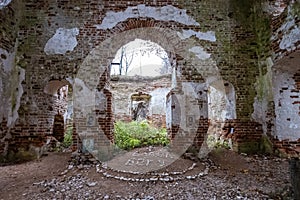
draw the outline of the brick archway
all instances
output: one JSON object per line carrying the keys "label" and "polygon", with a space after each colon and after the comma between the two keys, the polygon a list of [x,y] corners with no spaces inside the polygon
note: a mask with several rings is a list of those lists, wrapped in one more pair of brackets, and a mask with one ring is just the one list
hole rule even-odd
{"label": "brick archway", "polygon": [[[127,43],[136,39],[149,40],[161,46],[166,52],[170,52],[178,58],[180,58],[175,68],[177,73],[176,78],[179,86],[175,90],[177,95],[181,95],[180,100],[185,104],[180,106],[182,115],[181,117],[180,128],[173,141],[175,147],[180,146],[178,153],[181,154],[189,147],[184,143],[192,142],[198,131],[197,130],[200,112],[198,102],[194,100],[197,96],[190,82],[198,82],[204,79],[207,84],[213,85],[225,94],[224,85],[215,62],[210,58],[203,59],[198,57],[197,52],[195,53],[192,49],[202,49],[197,45],[197,41],[190,39],[183,39],[178,36],[178,32],[168,29],[157,27],[152,28],[146,27],[133,29],[116,34],[104,41],[89,54],[81,65],[75,80],[75,97],[79,97],[75,101],[75,106],[78,124],[85,124],[85,116],[90,115],[94,112],[95,101],[91,98],[84,98],[84,96],[92,96],[96,93],[102,93],[108,87],[109,77],[108,68],[117,50]],[[111,130],[102,130],[97,123],[93,127],[84,125],[75,129],[79,131],[79,136],[84,136],[84,138],[96,136],[95,141],[99,142],[95,146],[104,146],[105,151],[109,154],[111,147],[110,141],[106,139],[111,135]],[[190,132],[189,137],[182,133],[187,131]],[[194,73],[186,72],[186,70],[194,71]],[[188,124],[187,119],[191,122],[197,122]],[[98,115],[92,114],[96,119]],[[190,96],[187,98],[182,96]]]}

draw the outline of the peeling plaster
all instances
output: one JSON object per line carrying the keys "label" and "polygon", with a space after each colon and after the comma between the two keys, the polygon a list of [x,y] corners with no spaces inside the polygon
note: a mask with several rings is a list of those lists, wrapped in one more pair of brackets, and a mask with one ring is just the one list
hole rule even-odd
{"label": "peeling plaster", "polygon": [[288,16],[287,18],[287,22],[281,25],[281,28],[280,26],[279,31],[287,32],[289,30],[294,26],[295,26],[295,20],[292,16]]}
{"label": "peeling plaster", "polygon": [[180,114],[182,115],[177,117],[180,117],[180,127],[186,130],[186,128],[191,128],[196,127],[198,126],[197,122],[192,124],[188,123],[187,122],[189,116],[193,118],[194,120],[198,120],[200,117],[200,108],[198,104],[198,101],[195,100],[199,98],[199,97],[195,90],[195,85],[194,85],[190,82],[182,82],[182,87],[183,95],[175,94],[178,99],[180,110]]}
{"label": "peeling plaster", "polygon": [[[0,48],[0,98],[1,96],[0,103],[0,123],[4,118],[8,121],[6,126],[10,127],[18,117],[17,111],[19,107],[20,103],[20,99],[22,95],[23,91],[21,84],[22,81],[24,80],[25,72],[22,68],[18,68],[14,71],[15,61],[15,52],[10,53],[5,50]],[[8,81],[2,81],[6,79]],[[14,99],[12,103],[12,98]]]}
{"label": "peeling plaster", "polygon": [[170,92],[170,88],[159,88],[150,92],[151,100],[150,99],[149,111],[151,115],[154,114],[165,115],[166,111],[166,95]]}
{"label": "peeling plaster", "polygon": [[[18,110],[20,106],[21,96],[22,98],[23,92],[22,81],[25,80],[25,70],[20,67],[18,67],[18,75],[19,73],[18,80],[17,91],[15,90],[13,91],[16,91],[15,97],[13,96],[10,97],[10,101],[11,109],[9,109],[7,124],[8,127],[10,127],[14,125],[15,121],[19,118],[18,111]],[[14,104],[15,104],[15,106],[11,106]],[[14,98],[16,99],[13,99]]]}
{"label": "peeling plaster", "polygon": [[207,54],[209,53],[205,52],[203,48],[199,46],[195,46],[191,48],[190,47],[189,51],[194,53],[200,60],[205,60],[211,57],[209,56],[212,54]]}
{"label": "peeling plaster", "polygon": [[166,21],[174,21],[187,25],[194,25],[199,26],[199,22],[198,24],[194,19],[187,15],[186,10],[177,8],[171,5],[169,5],[161,7],[156,7],[146,6],[143,4],[139,4],[141,5],[130,7],[128,7],[125,11],[115,12],[111,11],[107,12],[105,17],[100,25],[96,25],[94,26],[98,29],[110,29],[117,25],[120,22],[126,21],[127,19],[132,18],[141,18],[146,17],[153,18],[157,20]]}
{"label": "peeling plaster", "polygon": [[288,16],[286,17],[285,24],[284,22],[281,26],[270,39],[275,40],[279,39],[280,35],[283,34],[282,39],[279,45],[280,49],[290,51],[296,49],[296,43],[300,41],[300,28],[299,26],[300,24],[296,22],[295,17],[292,15],[291,6],[289,6],[288,11]]}
{"label": "peeling plaster", "polygon": [[107,98],[105,94],[101,91],[97,91],[95,94],[95,103],[98,111],[99,110],[101,112],[105,112],[105,111],[107,108]]}
{"label": "peeling plaster", "polygon": [[300,42],[300,29],[299,27],[295,27],[295,28],[291,30],[288,34],[284,35],[282,41],[281,41],[279,46],[281,50],[282,49],[293,50],[297,47],[295,45],[299,40]]}
{"label": "peeling plaster", "polygon": [[218,90],[218,89],[212,86],[209,86],[208,91],[208,113],[209,119],[213,119],[215,121],[225,121],[225,119],[228,119],[228,114],[227,107],[226,103],[227,103],[226,95],[225,91]]}
{"label": "peeling plaster", "polygon": [[12,69],[12,63],[14,63],[15,55],[15,53],[10,53],[8,52],[4,49],[0,48],[0,62],[4,63],[3,64],[3,67],[4,73],[10,73]]}
{"label": "peeling plaster", "polygon": [[196,96],[199,103],[200,103],[199,108],[200,112],[199,112],[201,117],[206,118],[208,118],[208,106],[207,91],[207,87],[206,83],[191,83],[192,87],[193,85],[195,96]]}
{"label": "peeling plaster", "polygon": [[12,0],[1,0],[0,3],[0,9],[4,8],[6,6],[10,3],[11,3]]}
{"label": "peeling plaster", "polygon": [[75,47],[76,47],[78,43],[76,37],[79,33],[79,29],[77,28],[68,29],[62,28],[58,28],[54,36],[48,40],[45,46],[44,51],[47,55],[60,54],[64,54],[68,51],[73,51]]}
{"label": "peeling plaster", "polygon": [[275,126],[275,137],[282,141],[286,139],[292,141],[296,141],[300,138],[299,134],[300,124],[299,108],[299,104],[292,104],[296,101],[300,101],[300,98],[291,98],[291,90],[295,89],[295,83],[292,77],[293,75],[288,73],[284,73],[281,71],[275,71],[273,79],[274,89],[274,98],[276,119]]}
{"label": "peeling plaster", "polygon": [[91,113],[95,109],[96,101],[95,103],[96,97],[96,93],[95,91],[88,88],[84,81],[78,78],[75,78],[74,82],[74,86],[73,91],[74,92],[73,96],[77,98],[74,98],[74,107],[83,112],[79,114],[85,117]]}
{"label": "peeling plaster", "polygon": [[236,97],[234,86],[230,83],[228,81],[226,85],[224,85],[226,97],[225,96],[226,110],[225,119],[235,119],[237,118],[236,113],[236,101],[235,97]]}
{"label": "peeling plaster", "polygon": [[190,30],[183,30],[181,34],[181,32],[177,32],[177,34],[180,38],[184,40],[185,39],[189,38],[193,36],[196,36],[198,39],[203,40],[214,42],[216,42],[216,38],[215,33],[214,31],[210,31],[203,33],[205,32],[197,32],[193,30],[189,29]]}
{"label": "peeling plaster", "polygon": [[267,67],[267,73],[262,77],[257,79],[255,84],[256,88],[257,94],[263,94],[263,96],[256,96],[254,100],[253,106],[254,110],[251,116],[255,121],[261,124],[262,124],[263,133],[267,135],[267,131],[268,121],[271,121],[270,120],[268,116],[269,108],[269,104],[272,100],[273,102],[272,80],[272,71],[271,69],[273,65],[273,62],[271,58],[267,58],[265,62]]}

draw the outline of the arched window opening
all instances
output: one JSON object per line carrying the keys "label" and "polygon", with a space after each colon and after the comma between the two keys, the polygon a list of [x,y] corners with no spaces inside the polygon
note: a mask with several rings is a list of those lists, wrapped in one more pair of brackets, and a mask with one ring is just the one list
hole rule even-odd
{"label": "arched window opening", "polygon": [[118,76],[122,75],[129,76],[148,76],[153,77],[162,75],[167,74],[171,74],[172,70],[168,55],[166,51],[159,45],[148,40],[149,41],[139,39],[135,39],[134,41],[128,43],[120,48],[117,52],[111,64],[110,73],[111,76]]}

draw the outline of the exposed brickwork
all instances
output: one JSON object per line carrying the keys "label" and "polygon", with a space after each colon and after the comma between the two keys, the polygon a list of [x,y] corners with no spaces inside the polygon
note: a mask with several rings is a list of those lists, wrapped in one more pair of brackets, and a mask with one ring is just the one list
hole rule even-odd
{"label": "exposed brickwork", "polygon": [[62,115],[58,114],[57,115],[56,114],[54,118],[53,137],[54,137],[60,142],[62,142],[64,138],[65,127],[64,126],[64,120]]}
{"label": "exposed brickwork", "polygon": [[[300,139],[293,141],[288,139],[282,140],[279,139],[275,136],[270,136],[274,145],[276,149],[284,155],[288,155],[296,157],[300,155]],[[291,99],[291,104],[293,104],[289,106],[295,106],[296,110],[293,111],[298,114],[300,117],[300,70],[297,70],[291,78],[294,80],[294,87],[290,88],[285,86],[285,87],[280,88],[280,93],[287,92],[289,94],[285,97]],[[286,122],[288,125],[288,122],[292,120],[290,116],[286,116],[288,117]],[[298,135],[300,135],[300,133],[299,129],[295,130],[297,131]],[[278,102],[280,105],[285,102]]]}
{"label": "exposed brickwork", "polygon": [[[283,23],[284,23],[287,16],[287,10],[285,10],[282,14],[277,17],[272,19],[271,25],[272,29],[272,35],[275,35],[277,30],[281,27]],[[283,32],[279,33],[279,38],[275,40],[272,41],[272,43],[271,47],[273,52],[277,55],[278,55],[283,52],[282,51],[279,47],[280,39],[282,39],[282,33]]]}
{"label": "exposed brickwork", "polygon": [[[294,77],[293,77],[295,81],[296,90],[292,91],[295,92],[295,94],[299,94],[300,90],[300,70],[298,70],[298,72],[294,74]],[[298,102],[294,102],[296,104],[300,104]]]}
{"label": "exposed brickwork", "polygon": [[[274,56],[273,57],[274,60],[277,61],[286,56],[294,52],[299,51],[300,47],[300,41],[297,41],[294,45],[296,46],[293,48],[285,49],[281,49],[280,47],[280,43],[282,42],[284,35],[285,35],[283,31],[288,31],[292,30],[293,26],[288,28],[290,29],[288,30],[281,30],[282,26],[289,21],[291,21],[292,20],[287,17],[292,14],[290,12],[289,14],[289,9],[288,5],[293,5],[294,1],[283,1],[286,6],[285,10],[279,16],[272,18],[271,23],[272,34],[273,38],[271,42],[271,48]],[[300,23],[300,19],[296,16],[294,26],[296,26]]]}
{"label": "exposed brickwork", "polygon": [[[236,93],[236,103],[237,119],[231,123],[235,130],[232,138],[237,144],[237,149],[249,142],[257,142],[262,134],[262,128],[259,123],[251,121],[255,91],[254,83],[259,72],[255,65],[248,60],[255,59],[252,52],[246,49],[239,49],[249,37],[253,37],[253,33],[247,32],[230,17],[228,1],[174,1],[168,0],[146,1],[118,1],[114,2],[107,0],[69,1],[63,0],[37,1],[29,0],[24,2],[14,1],[7,7],[0,11],[0,26],[5,36],[0,36],[0,47],[11,52],[14,47],[16,51],[16,63],[25,69],[25,79],[22,83],[24,93],[20,100],[19,117],[12,128],[8,130],[5,119],[1,122],[0,131],[0,154],[5,153],[6,143],[2,140],[9,141],[9,150],[16,151],[22,147],[29,149],[30,144],[40,147],[44,144],[47,136],[52,135],[54,123],[54,116],[61,110],[58,106],[56,97],[44,93],[43,89],[50,80],[74,79],[83,63],[91,51],[102,44],[104,40],[133,29],[149,27],[166,28],[176,31],[189,30],[206,32],[213,30],[216,34],[216,42],[212,42],[198,39],[194,36],[197,46],[203,47],[206,52],[210,54],[221,77],[233,85]],[[95,25],[100,25],[108,11],[124,11],[130,6],[140,5],[160,7],[168,5],[187,10],[187,14],[199,22],[200,26],[186,25],[173,20],[169,21],[157,20],[153,18],[129,18],[110,29],[97,29]],[[136,38],[147,39],[157,43],[166,49],[176,38],[158,30],[156,34],[147,32],[121,38],[117,45],[112,41],[116,46],[102,50],[101,58],[95,58],[96,65],[108,68],[117,49]],[[46,42],[54,35],[56,30],[62,28],[79,28],[79,34],[76,38],[78,43],[74,50],[62,55],[46,55],[44,49]],[[98,77],[100,81],[96,89],[103,90],[107,99],[106,110],[102,113],[96,111],[97,128],[101,128],[104,132],[104,136],[99,136],[99,141],[95,141],[96,144],[102,142],[101,137],[106,137],[113,141],[112,124],[114,118],[112,110],[112,91],[106,90],[106,86],[110,81],[107,71]],[[176,64],[178,86],[183,82],[203,83],[207,78],[205,75],[206,71],[196,72],[196,67],[192,64],[178,52],[171,52],[176,47],[169,47],[168,51]],[[200,119],[195,142],[197,146],[201,144],[209,126],[209,118]],[[86,120],[73,122],[73,150],[80,146],[81,142],[77,134],[81,131],[77,129],[79,123],[86,124]],[[286,12],[272,21],[272,28],[274,32],[282,25]],[[279,40],[272,43],[272,50],[276,55],[283,54],[278,47]],[[173,139],[180,127],[174,124],[168,131]],[[12,134],[12,139],[3,139],[8,131]],[[296,81],[298,90],[300,81]],[[182,138],[182,145],[187,138]],[[177,44],[179,49],[183,42]],[[16,12],[17,8],[22,17]],[[17,37],[18,44],[14,45]],[[294,80],[298,80],[297,73]]]}
{"label": "exposed brickwork", "polygon": [[105,112],[103,113],[98,113],[96,109],[96,115],[100,115],[98,118],[98,122],[100,127],[103,131],[106,136],[107,136],[108,140],[113,141],[113,119],[112,102],[112,93],[108,90],[105,89],[104,91],[104,95],[105,95],[107,101],[105,102],[107,103]]}
{"label": "exposed brickwork", "polygon": [[9,4],[6,9],[2,9],[0,13],[0,21],[2,32],[3,34],[4,32],[6,37],[1,37],[1,48],[11,52],[15,46],[16,38],[17,38],[18,24],[18,19],[17,17],[21,11],[19,10],[18,5],[14,4]]}
{"label": "exposed brickwork", "polygon": [[2,142],[0,144],[0,152],[5,152],[6,143],[8,139],[5,138],[7,130],[5,129],[7,121],[6,120],[2,120],[0,128],[0,139]]}
{"label": "exposed brickwork", "polygon": [[296,141],[292,141],[286,140],[280,141],[277,139],[273,139],[273,141],[272,141],[275,147],[283,156],[287,156],[298,157],[300,156],[300,140]]}

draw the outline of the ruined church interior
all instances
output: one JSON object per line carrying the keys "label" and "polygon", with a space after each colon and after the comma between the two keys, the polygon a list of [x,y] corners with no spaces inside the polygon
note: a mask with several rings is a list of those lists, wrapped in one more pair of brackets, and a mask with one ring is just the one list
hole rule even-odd
{"label": "ruined church interior", "polygon": [[115,0],[0,0],[0,200],[13,199],[262,199],[300,199],[300,0]]}

